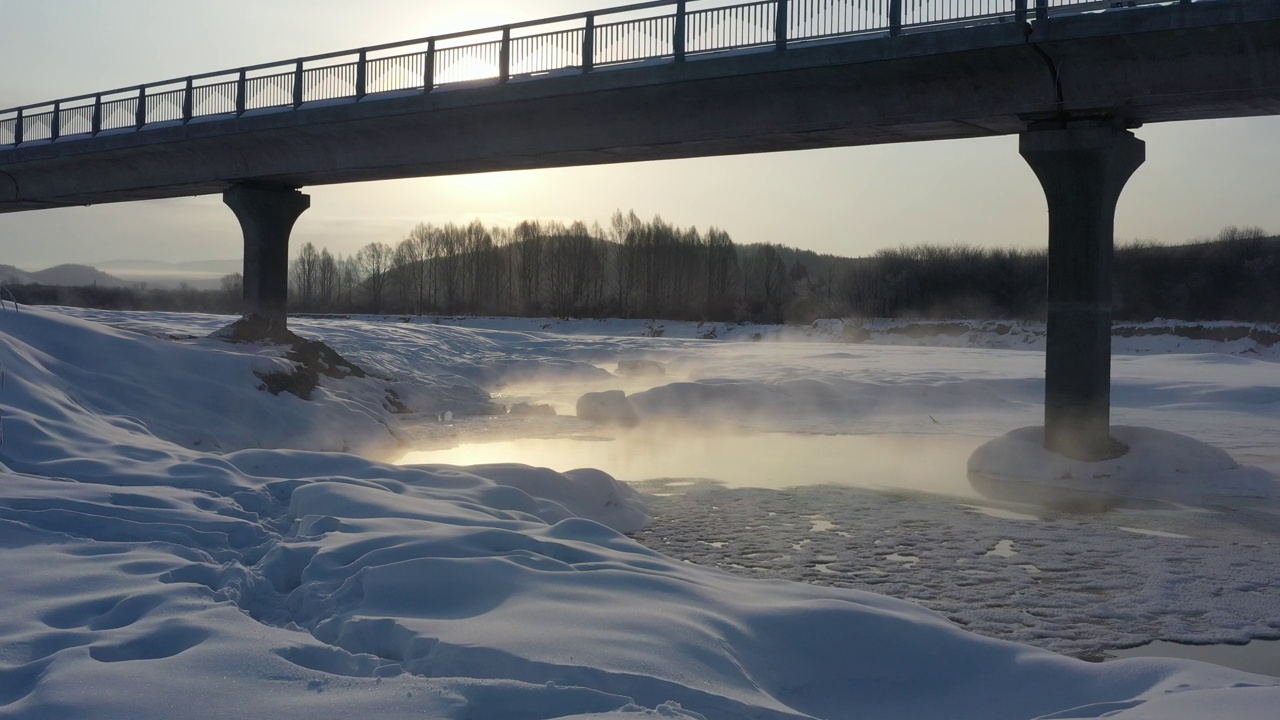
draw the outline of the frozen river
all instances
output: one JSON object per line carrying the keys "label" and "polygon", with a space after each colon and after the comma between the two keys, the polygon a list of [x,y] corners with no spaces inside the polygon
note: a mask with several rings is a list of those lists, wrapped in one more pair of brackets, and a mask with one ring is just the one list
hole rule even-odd
{"label": "frozen river", "polygon": [[[1060,512],[982,498],[969,485],[963,465],[979,439],[949,435],[804,435],[781,433],[702,433],[696,428],[665,425],[651,429],[613,430],[597,427],[590,435],[472,443],[406,456],[408,462],[458,464],[517,462],[568,470],[577,467],[598,467],[640,488],[655,517],[652,526],[635,537],[663,554],[739,574],[870,590],[918,602],[979,633],[1037,645],[1091,660],[1161,639],[1192,643],[1236,643],[1280,636],[1280,594],[1273,586],[1280,521],[1274,505],[1193,507],[1151,502],[1091,515]],[[1254,671],[1279,672],[1280,645],[1219,650],[1215,661]],[[1153,649],[1167,655],[1185,646]]]}
{"label": "frozen river", "polygon": [[[668,555],[744,575],[866,589],[918,602],[975,631],[1095,660],[1155,641],[1220,645],[1280,637],[1280,593],[1273,580],[1279,572],[1280,506],[1273,498],[1212,497],[1196,507],[1151,497],[1103,514],[1074,514],[983,498],[969,483],[965,466],[971,452],[992,436],[1039,421],[1042,361],[1040,353],[990,349],[845,346],[805,342],[702,344],[657,341],[643,354],[666,367],[658,377],[600,376],[516,382],[498,391],[509,402],[549,403],[562,415],[528,421],[469,419],[424,430],[426,451],[410,453],[401,462],[463,464],[516,462],[567,470],[581,466],[601,469],[642,489],[656,519],[637,539]],[[1280,423],[1272,362],[1229,354],[1117,355],[1114,365],[1114,422],[1173,430],[1228,450],[1240,463],[1280,471]],[[566,416],[581,392],[624,389],[642,411],[639,427],[621,428],[588,424]],[[1245,650],[1226,645],[1213,657],[1256,671],[1279,672],[1280,645],[1255,642]],[[616,352],[593,360],[602,369],[617,371]],[[1176,652],[1187,645],[1155,646],[1152,654]]]}

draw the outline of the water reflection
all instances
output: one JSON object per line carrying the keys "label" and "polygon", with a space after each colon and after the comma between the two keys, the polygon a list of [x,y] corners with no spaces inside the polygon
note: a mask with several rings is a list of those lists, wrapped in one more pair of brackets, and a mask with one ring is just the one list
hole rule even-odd
{"label": "water reflection", "polygon": [[1115,659],[1145,657],[1176,658],[1203,661],[1248,672],[1280,677],[1280,641],[1266,641],[1256,640],[1244,645],[1188,645],[1162,641],[1157,641],[1141,647],[1108,651],[1107,655]]}
{"label": "water reflection", "polygon": [[630,430],[612,430],[587,436],[518,439],[495,442],[465,443],[446,449],[407,453],[398,463],[470,465],[493,463],[522,463],[562,471],[583,467],[597,468],[627,482],[673,477],[710,479],[732,487],[784,488],[811,485],[831,485],[924,492],[969,498],[977,497],[965,476],[968,456],[985,439],[951,435],[903,434],[867,435],[809,435],[786,433],[711,432],[680,425],[648,425]]}

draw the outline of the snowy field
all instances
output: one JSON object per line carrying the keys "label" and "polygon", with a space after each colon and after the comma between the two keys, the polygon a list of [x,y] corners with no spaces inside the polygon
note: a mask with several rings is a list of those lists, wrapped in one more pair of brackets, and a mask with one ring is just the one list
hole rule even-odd
{"label": "snowy field", "polygon": [[[1042,329],[1022,324],[940,324],[936,332],[887,323],[819,323],[804,329],[609,321],[295,319],[294,332],[324,341],[371,376],[323,380],[308,400],[267,392],[268,379],[292,370],[278,350],[205,338],[229,318],[41,309],[0,310],[0,543],[6,613],[0,616],[0,718],[338,717],[537,718],[1274,718],[1280,679],[1184,660],[1133,659],[1097,664],[1074,659],[1157,639],[1214,644],[1280,637],[1280,535],[1277,352],[1273,328],[1133,326],[1116,342],[1114,422],[1182,433],[1226,451],[1246,467],[1178,480],[1174,499],[1148,487],[1101,516],[1030,508],[976,494],[963,469],[974,448],[1040,418]],[[632,428],[593,424],[573,416],[582,393],[622,389],[638,421]]]}

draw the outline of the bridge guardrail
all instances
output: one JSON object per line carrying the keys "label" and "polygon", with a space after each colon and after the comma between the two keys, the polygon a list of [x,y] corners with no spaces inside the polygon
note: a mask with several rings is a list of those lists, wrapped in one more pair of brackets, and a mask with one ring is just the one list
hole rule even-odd
{"label": "bridge guardrail", "polygon": [[1150,4],[1189,4],[1194,0],[758,0],[747,3],[729,0],[659,0],[478,30],[436,36],[186,77],[0,110],[0,152],[25,144],[89,138],[110,132],[137,131],[207,118],[235,117],[256,111],[301,108],[320,101],[361,101],[370,96],[414,91],[431,92],[443,86],[486,81],[502,83],[568,72],[592,72],[600,68],[661,60],[680,63],[691,57],[772,46],[778,50],[812,41],[887,35],[984,21],[1044,21],[1054,15]]}

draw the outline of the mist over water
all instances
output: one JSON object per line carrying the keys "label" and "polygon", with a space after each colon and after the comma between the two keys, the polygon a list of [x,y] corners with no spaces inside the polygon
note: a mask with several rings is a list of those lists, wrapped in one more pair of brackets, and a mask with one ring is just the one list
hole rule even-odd
{"label": "mist over water", "polygon": [[[696,343],[636,336],[607,341],[567,336],[549,364],[536,358],[494,374],[486,388],[496,405],[549,405],[550,409],[429,423],[410,430],[404,464],[527,464],[562,471],[594,467],[637,487],[657,520],[634,539],[671,557],[744,575],[852,587],[914,600],[980,633],[1093,659],[1159,638],[1212,644],[1274,637],[1274,627],[1256,611],[1271,600],[1278,507],[1246,492],[1232,485],[1155,472],[1178,453],[1155,453],[1150,471],[1211,494],[1204,503],[1156,502],[1144,494],[1097,512],[977,493],[969,479],[969,459],[981,445],[1043,421],[1042,356],[1022,351],[790,342]],[[1205,349],[1202,354],[1118,355],[1113,361],[1113,423],[1167,430],[1222,449],[1244,463],[1275,472],[1274,363]],[[621,391],[632,413],[597,412],[605,401],[578,418],[578,399],[606,391]],[[1213,661],[1257,672],[1260,666],[1231,648]],[[1280,643],[1255,643],[1248,650],[1270,664]],[[1189,656],[1180,649],[1151,646],[1132,653]],[[1034,458],[1024,468],[1031,475],[1049,468]],[[1024,608],[1055,608],[1043,616],[1026,615]],[[1170,608],[1169,588],[1177,585],[1178,603]],[[637,373],[636,361],[660,367]]]}
{"label": "mist over water", "polygon": [[563,471],[584,467],[598,468],[625,482],[637,482],[661,478],[683,478],[715,481],[729,487],[786,488],[821,484],[882,490],[902,490],[971,498],[976,496],[966,477],[965,460],[984,439],[951,435],[903,434],[871,435],[829,435],[747,432],[729,427],[709,428],[671,422],[646,424],[632,429],[599,429],[589,434],[546,438],[523,438],[490,442],[464,442],[452,448],[407,453],[398,463],[468,465],[495,463],[522,463]]}

